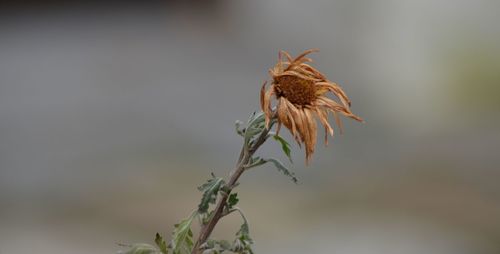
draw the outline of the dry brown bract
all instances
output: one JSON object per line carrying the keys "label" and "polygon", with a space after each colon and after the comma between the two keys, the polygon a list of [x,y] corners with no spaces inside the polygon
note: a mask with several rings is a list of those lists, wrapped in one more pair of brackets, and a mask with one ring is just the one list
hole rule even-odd
{"label": "dry brown bract", "polygon": [[[302,143],[305,145],[306,163],[310,161],[311,157],[314,152],[317,136],[317,128],[315,116],[318,118],[325,129],[325,144],[328,144],[328,132],[333,138],[334,130],[328,121],[328,113],[332,112],[341,133],[342,131],[342,125],[338,113],[356,120],[362,122],[363,120],[351,112],[350,108],[351,102],[339,85],[330,81],[320,72],[307,63],[313,61],[305,56],[318,50],[312,49],[304,52],[294,59],[285,51],[279,52],[278,63],[269,71],[273,81],[270,87],[266,92],[266,81],[263,85],[261,91],[261,106],[266,118],[266,126],[268,126],[274,112],[271,108],[271,102],[273,94],[277,101],[276,108],[276,112],[278,123],[277,131],[278,133],[282,124],[287,128],[300,146]],[[327,97],[329,91],[337,98],[339,102]]]}

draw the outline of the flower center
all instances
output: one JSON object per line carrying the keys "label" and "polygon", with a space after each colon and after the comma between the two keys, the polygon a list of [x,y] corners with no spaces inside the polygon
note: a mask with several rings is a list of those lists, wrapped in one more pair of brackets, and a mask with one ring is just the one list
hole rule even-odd
{"label": "flower center", "polygon": [[289,75],[274,77],[275,90],[277,97],[284,97],[289,100],[292,104],[301,106],[310,105],[316,98],[316,86],[313,81]]}

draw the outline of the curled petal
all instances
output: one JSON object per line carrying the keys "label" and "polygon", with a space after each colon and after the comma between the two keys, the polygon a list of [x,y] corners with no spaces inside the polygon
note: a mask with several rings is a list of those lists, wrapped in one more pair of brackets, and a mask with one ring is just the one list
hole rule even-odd
{"label": "curled petal", "polygon": [[303,58],[307,55],[314,52],[318,52],[320,50],[318,49],[311,49],[304,51],[304,52],[295,58],[292,63],[296,63],[297,62]]}
{"label": "curled petal", "polygon": [[337,125],[339,128],[340,135],[341,134],[343,134],[343,125],[341,121],[340,117],[337,112],[333,112],[334,117]]}
{"label": "curled petal", "polygon": [[278,101],[277,108],[278,127],[276,132],[278,135],[281,125],[282,124],[283,124],[288,127],[289,125],[289,118],[287,110],[286,98],[280,97]]}
{"label": "curled petal", "polygon": [[284,100],[287,105],[288,109],[291,128],[289,128],[291,131],[292,136],[293,136],[300,147],[301,143],[301,133],[303,132],[303,128],[300,111],[289,101],[285,99],[286,100]]}
{"label": "curled petal", "polygon": [[337,98],[339,98],[344,105],[344,106],[349,107],[351,106],[351,102],[343,90],[337,84],[327,81],[329,82],[317,82],[316,85],[321,88],[327,89],[327,90],[332,92]]}
{"label": "curled petal", "polygon": [[317,133],[317,129],[316,122],[311,112],[308,108],[303,108],[305,123],[307,126],[307,131],[308,132],[304,133],[306,137],[305,143],[306,151],[306,164],[308,164],[314,152],[314,150],[316,143]]}
{"label": "curled petal", "polygon": [[262,86],[260,92],[260,102],[261,108],[264,112],[265,105],[264,107],[265,104],[264,102],[265,100],[265,91],[266,93],[265,89],[267,82],[268,81],[265,81]]}
{"label": "curled petal", "polygon": [[291,70],[283,72],[281,75],[276,75],[276,77],[287,76],[294,76],[307,80],[316,81],[316,82],[321,80],[307,75],[305,75],[296,71]]}
{"label": "curled petal", "polygon": [[320,72],[311,66],[307,64],[303,63],[300,65],[302,69],[306,70],[311,73],[312,73],[316,76],[321,79],[326,80],[326,77]]}
{"label": "curled petal", "polygon": [[325,138],[324,136],[325,145],[329,144],[328,143],[328,134],[330,134],[333,138],[334,134],[334,130],[328,122],[328,112],[318,107],[315,107],[315,113],[317,114],[318,118],[322,124],[325,130]]}
{"label": "curled petal", "polygon": [[283,50],[279,51],[287,58],[288,62],[292,63],[291,62],[293,61],[291,55],[287,52]]}
{"label": "curled petal", "polygon": [[262,98],[261,102],[261,106],[263,111],[265,115],[265,118],[266,128],[269,128],[270,120],[272,116],[271,102],[271,98],[274,93],[274,85],[271,85],[271,86],[268,91],[265,91],[265,84],[264,84],[261,90],[261,98]]}

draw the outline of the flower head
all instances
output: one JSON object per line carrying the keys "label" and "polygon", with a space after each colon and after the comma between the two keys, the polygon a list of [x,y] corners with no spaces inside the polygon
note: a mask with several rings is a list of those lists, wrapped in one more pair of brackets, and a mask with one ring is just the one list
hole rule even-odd
{"label": "flower head", "polygon": [[[333,114],[340,131],[342,133],[342,124],[340,120],[339,114],[343,115],[361,122],[364,121],[352,113],[350,109],[351,102],[340,86],[328,80],[324,75],[309,64],[312,60],[305,56],[318,50],[312,49],[304,52],[293,59],[286,51],[280,51],[277,64],[269,70],[272,79],[270,88],[266,90],[266,81],[261,88],[261,106],[266,118],[266,126],[268,126],[274,113],[278,121],[277,133],[283,124],[288,129],[299,145],[304,144],[307,164],[309,162],[314,152],[317,136],[317,130],[316,117],[325,128],[325,144],[328,143],[328,134],[334,137],[334,130],[328,121],[329,111]],[[277,101],[275,112],[271,107],[271,102],[273,95]],[[331,93],[337,100],[327,97]]]}

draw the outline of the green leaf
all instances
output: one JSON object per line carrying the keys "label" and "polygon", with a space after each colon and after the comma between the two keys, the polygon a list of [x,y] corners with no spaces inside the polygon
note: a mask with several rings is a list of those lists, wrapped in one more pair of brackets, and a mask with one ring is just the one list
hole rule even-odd
{"label": "green leaf", "polygon": [[213,178],[209,180],[197,189],[204,192],[200,203],[198,207],[198,212],[201,213],[206,213],[208,210],[210,204],[214,204],[216,200],[217,195],[219,191],[224,184],[225,183],[223,179],[218,177],[212,176]]}
{"label": "green leaf", "polygon": [[[125,252],[122,253],[124,254],[161,254],[161,252],[155,247],[151,245],[147,244],[133,244],[132,246],[131,244],[131,249]],[[118,252],[121,253],[123,252]]]}
{"label": "green leaf", "polygon": [[271,159],[266,159],[266,161],[271,162],[275,165],[274,166],[286,176],[290,177],[293,182],[297,184],[298,180],[293,172],[292,172],[278,160],[273,158],[269,158]]}
{"label": "green leaf", "polygon": [[162,236],[158,233],[156,233],[155,242],[159,248],[162,253],[164,254],[168,254],[167,245],[165,241]]}
{"label": "green leaf", "polygon": [[291,156],[291,152],[290,145],[287,141],[280,136],[278,135],[274,135],[273,138],[280,143],[283,151],[290,161],[292,164],[293,162]]}
{"label": "green leaf", "polygon": [[194,212],[189,218],[183,220],[178,224],[176,224],[173,232],[172,239],[170,246],[173,251],[173,254],[190,254],[192,250],[193,246],[193,235],[190,227],[193,220],[198,213]]}
{"label": "green leaf", "polygon": [[228,198],[228,208],[231,209],[239,202],[239,199],[237,197],[237,193],[231,193]]}

